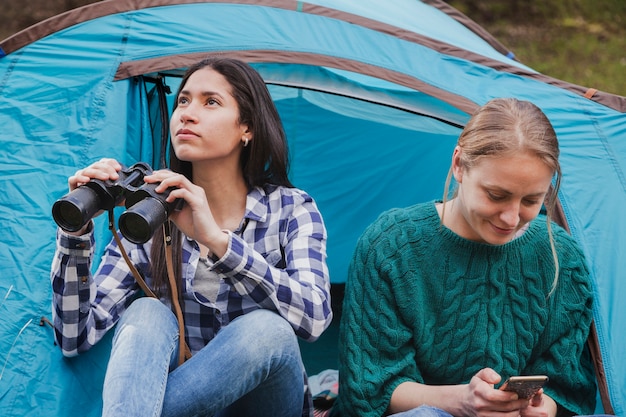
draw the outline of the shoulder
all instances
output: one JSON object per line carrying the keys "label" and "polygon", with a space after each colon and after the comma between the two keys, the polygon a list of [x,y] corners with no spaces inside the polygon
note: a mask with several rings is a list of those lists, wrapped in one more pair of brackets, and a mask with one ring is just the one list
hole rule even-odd
{"label": "shoulder", "polygon": [[314,199],[308,193],[303,190],[293,187],[280,186],[271,184],[267,184],[262,187],[256,187],[248,194],[257,200],[262,201],[268,204],[274,204],[278,203],[281,206],[288,207],[296,205],[300,205],[306,203],[314,203]]}
{"label": "shoulder", "polygon": [[[582,292],[588,295],[592,292],[591,283],[590,271],[585,254],[577,240],[564,229],[552,221],[550,227],[555,250],[558,257],[559,279],[559,287],[563,289],[568,287],[571,291]],[[541,235],[545,236],[548,232],[548,224],[544,216],[535,220],[536,224],[532,226],[541,230]],[[551,251],[549,239],[542,238],[540,242],[535,242],[534,247],[536,251],[542,244],[545,248],[544,252],[551,254]],[[546,264],[549,264],[548,260],[546,254]]]}
{"label": "shoulder", "polygon": [[381,230],[395,229],[412,226],[412,228],[421,227],[427,227],[432,224],[433,219],[438,218],[435,207],[434,202],[421,203],[411,206],[400,208],[393,208],[381,213],[377,219],[366,228],[366,232],[374,233]]}
{"label": "shoulder", "polygon": [[248,196],[247,209],[249,217],[255,220],[263,222],[283,221],[284,220],[295,221],[299,224],[322,224],[323,220],[321,214],[313,197],[306,192],[297,188],[273,185],[270,184],[263,187],[257,187],[251,190]]}
{"label": "shoulder", "polygon": [[376,245],[382,243],[386,246],[390,245],[395,246],[400,246],[418,237],[436,230],[435,226],[438,222],[439,218],[437,214],[434,202],[427,202],[401,208],[396,208],[390,209],[380,214],[377,219],[368,226],[361,236],[360,241],[364,244],[368,246]]}
{"label": "shoulder", "polygon": [[[548,226],[551,232],[556,251],[559,257],[559,262],[564,266],[570,265],[577,266],[575,265],[585,264],[585,255],[578,241],[563,228],[554,222],[553,221],[548,224],[545,216],[539,216],[534,221],[533,227],[538,230],[540,230],[539,236],[548,236]],[[549,239],[543,239],[546,245],[550,244]]]}

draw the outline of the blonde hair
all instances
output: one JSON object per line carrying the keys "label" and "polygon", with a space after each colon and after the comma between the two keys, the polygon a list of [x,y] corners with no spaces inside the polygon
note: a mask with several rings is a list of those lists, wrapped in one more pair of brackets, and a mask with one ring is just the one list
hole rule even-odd
{"label": "blonde hair", "polygon": [[[537,156],[554,172],[555,180],[544,201],[549,239],[555,266],[555,275],[550,295],[554,290],[558,282],[559,268],[559,262],[551,226],[551,222],[557,206],[557,199],[561,178],[561,168],[559,162],[559,147],[557,137],[552,124],[542,110],[532,103],[512,98],[497,98],[488,102],[474,113],[466,125],[458,139],[457,146],[461,148],[460,161],[462,168],[469,170],[485,157],[502,156],[517,154],[525,152]],[[449,199],[452,176],[452,168],[450,168],[444,187],[442,222],[445,211],[445,203]],[[455,186],[454,195],[458,192]]]}

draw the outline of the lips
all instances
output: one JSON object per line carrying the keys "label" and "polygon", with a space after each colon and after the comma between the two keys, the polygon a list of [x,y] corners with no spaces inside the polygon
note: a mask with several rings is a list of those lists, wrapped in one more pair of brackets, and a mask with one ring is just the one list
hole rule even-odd
{"label": "lips", "polygon": [[197,137],[198,135],[193,131],[189,129],[183,128],[176,131],[176,136],[180,138],[189,137]]}
{"label": "lips", "polygon": [[498,233],[504,235],[508,235],[510,234],[515,233],[515,228],[501,228],[493,224],[492,225],[493,229]]}

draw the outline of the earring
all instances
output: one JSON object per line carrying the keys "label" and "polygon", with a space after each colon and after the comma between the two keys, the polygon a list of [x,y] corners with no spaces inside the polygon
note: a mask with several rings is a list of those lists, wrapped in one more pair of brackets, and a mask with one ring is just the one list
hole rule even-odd
{"label": "earring", "polygon": [[248,137],[244,137],[243,140],[243,147],[247,147],[249,142],[249,138]]}

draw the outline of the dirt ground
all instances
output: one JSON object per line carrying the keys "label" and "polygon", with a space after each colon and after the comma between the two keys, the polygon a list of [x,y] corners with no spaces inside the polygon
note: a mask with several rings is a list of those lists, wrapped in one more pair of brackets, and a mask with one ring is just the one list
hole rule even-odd
{"label": "dirt ground", "polygon": [[0,3],[0,39],[4,39],[25,28],[68,10],[88,4],[96,2],[98,0],[1,0]]}

